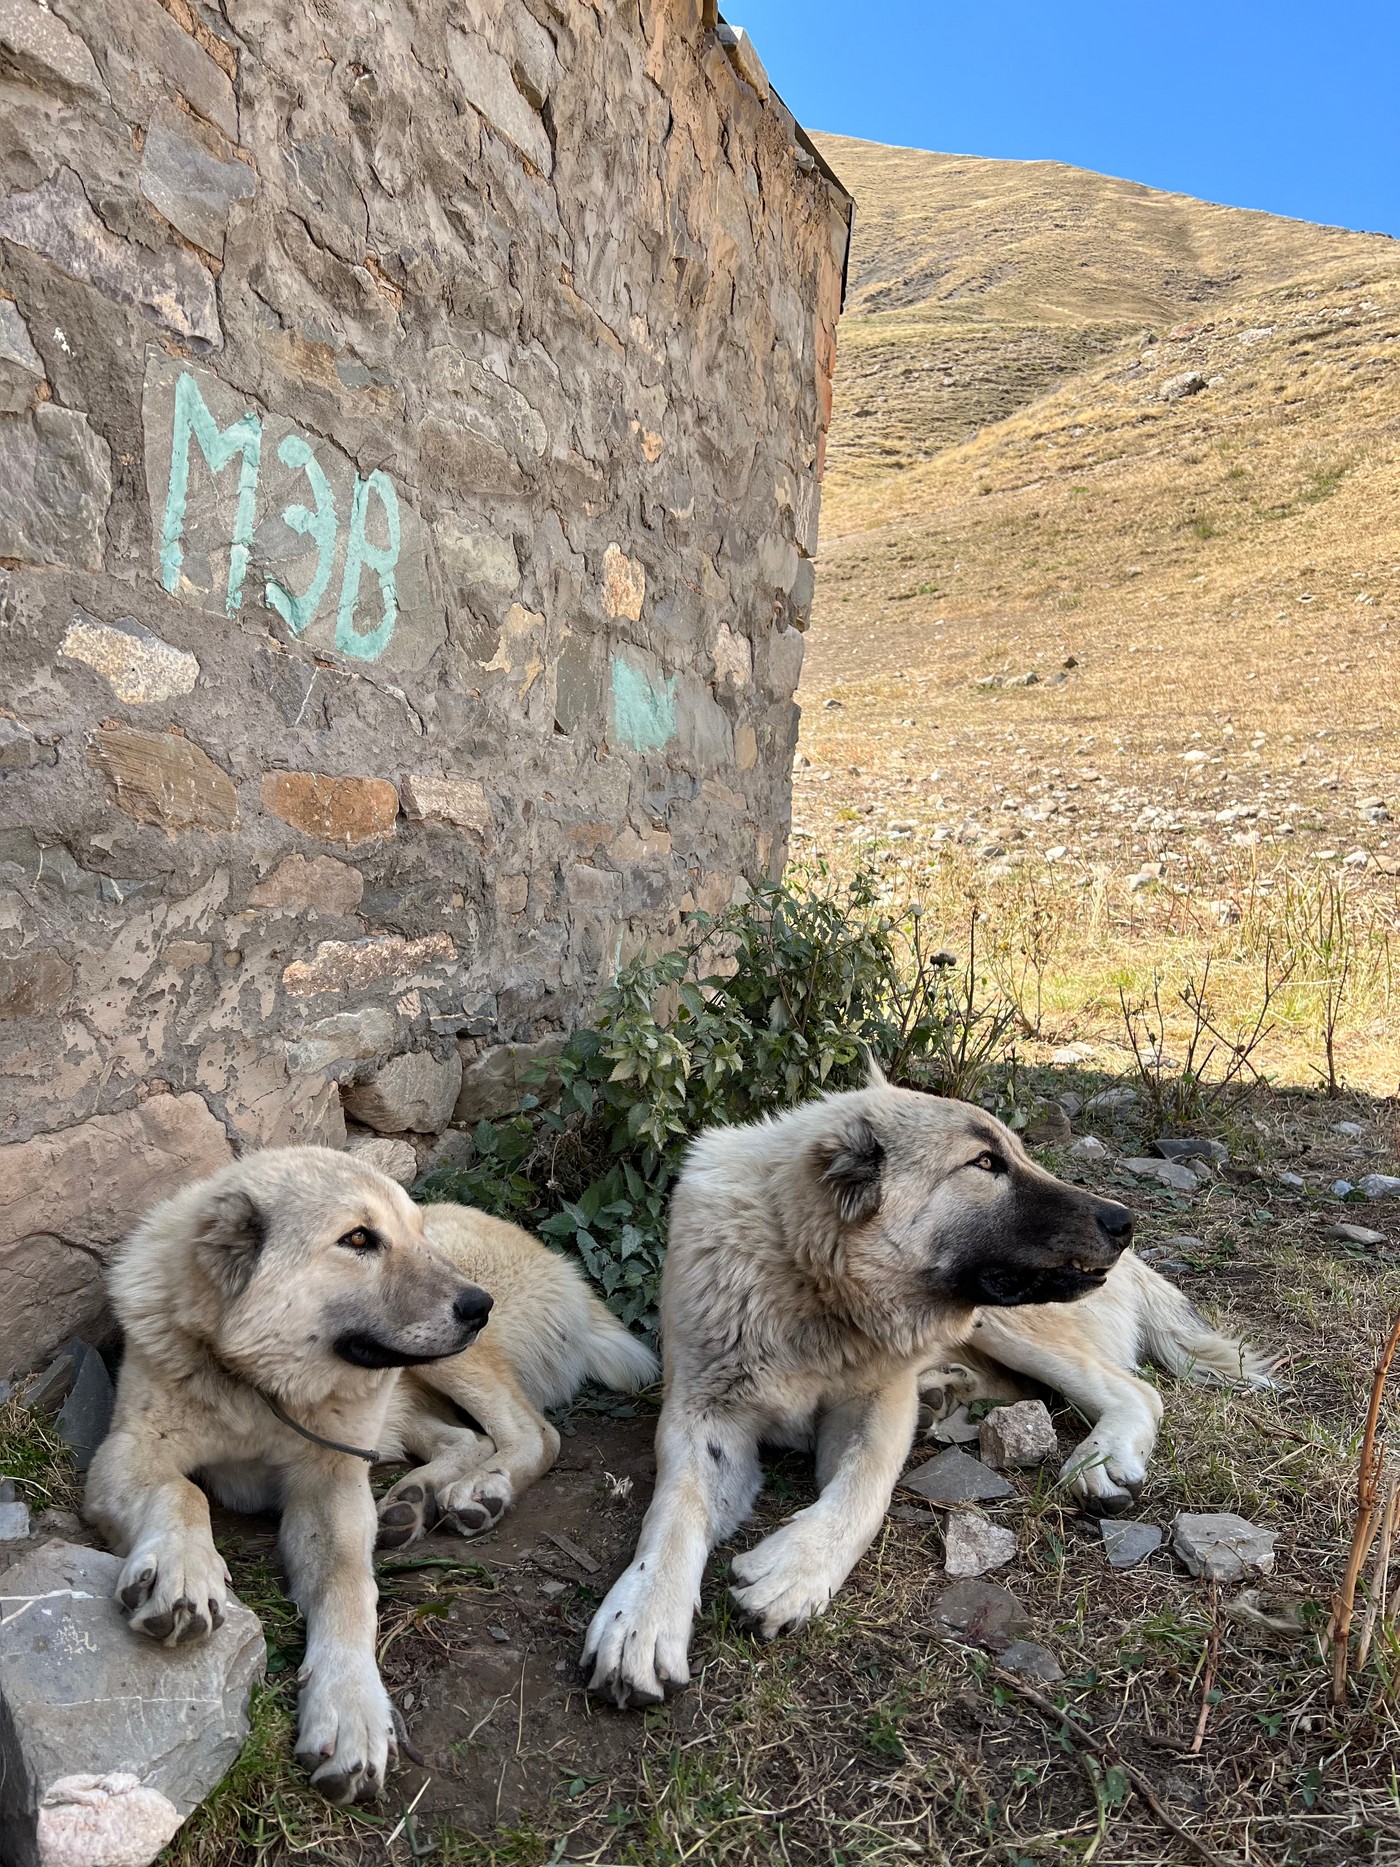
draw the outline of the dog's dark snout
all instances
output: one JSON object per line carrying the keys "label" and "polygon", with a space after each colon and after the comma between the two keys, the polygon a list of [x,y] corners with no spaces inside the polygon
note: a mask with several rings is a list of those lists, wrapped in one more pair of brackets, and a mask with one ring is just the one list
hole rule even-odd
{"label": "dog's dark snout", "polygon": [[461,1290],[454,1301],[453,1310],[456,1319],[464,1325],[479,1329],[485,1325],[493,1304],[491,1296],[475,1285],[468,1285]]}
{"label": "dog's dark snout", "polygon": [[1128,1208],[1116,1202],[1102,1201],[1096,1205],[1096,1217],[1099,1228],[1110,1243],[1121,1249],[1126,1248],[1130,1242],[1134,1231],[1134,1216]]}

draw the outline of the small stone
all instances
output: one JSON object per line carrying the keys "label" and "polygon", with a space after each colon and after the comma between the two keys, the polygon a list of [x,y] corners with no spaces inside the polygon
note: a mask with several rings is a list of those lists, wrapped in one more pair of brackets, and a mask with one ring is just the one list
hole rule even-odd
{"label": "small stone", "polygon": [[6,1857],[31,1867],[77,1867],[98,1862],[133,1867],[148,1863],[233,1763],[248,1732],[247,1701],[266,1664],[264,1641],[254,1614],[230,1598],[224,1625],[204,1640],[172,1652],[128,1630],[114,1596],[122,1559],[87,1547],[49,1542],[7,1570],[0,1608],[0,1782],[4,1783]]}
{"label": "small stone", "polygon": [[500,1644],[508,1644],[511,1637],[507,1629],[502,1626],[490,1626],[487,1631],[490,1638]]}
{"label": "small stone", "polygon": [[1360,1138],[1364,1136],[1365,1130],[1363,1124],[1352,1121],[1339,1121],[1333,1125],[1334,1132],[1352,1138]]}
{"label": "small stone", "polygon": [[568,1584],[562,1581],[551,1579],[540,1583],[541,1593],[547,1597],[552,1598],[560,1596],[567,1590]]}
{"label": "small stone", "polygon": [[1017,1638],[999,1656],[999,1664],[1007,1670],[1049,1683],[1059,1682],[1065,1676],[1062,1668],[1053,1654],[1040,1643]]}
{"label": "small stone", "polygon": [[930,1430],[931,1437],[945,1444],[962,1445],[978,1443],[980,1435],[980,1424],[972,1419],[967,1407],[963,1404],[940,1421],[934,1423]]}
{"label": "small stone", "polygon": [[1199,393],[1208,387],[1208,379],[1201,372],[1191,371],[1182,373],[1167,380],[1162,386],[1159,392],[1159,399],[1168,402],[1180,400]]}
{"label": "small stone", "polygon": [[938,1504],[999,1500],[1014,1495],[1014,1487],[1004,1478],[956,1447],[952,1447],[901,1478],[899,1483]]}
{"label": "small stone", "polygon": [[1194,1192],[1198,1190],[1199,1182],[1196,1175],[1188,1165],[1149,1157],[1132,1157],[1124,1160],[1121,1164],[1129,1172],[1140,1178],[1155,1178],[1161,1184],[1173,1190],[1184,1192]]}
{"label": "small stone", "polygon": [[75,1339],[55,1355],[45,1369],[24,1390],[24,1402],[32,1411],[54,1413],[61,1406],[72,1385],[77,1363],[77,1351],[82,1345]]}
{"label": "small stone", "polygon": [[417,1154],[409,1143],[388,1138],[361,1137],[350,1141],[346,1150],[359,1161],[370,1166],[407,1188],[418,1178]]}
{"label": "small stone", "polygon": [[1070,1117],[1059,1103],[1052,1103],[1041,1106],[1033,1112],[1025,1134],[1026,1140],[1035,1145],[1067,1145],[1072,1139],[1072,1130]]}
{"label": "small stone", "polygon": [[1217,1140],[1197,1137],[1158,1137],[1153,1144],[1161,1157],[1169,1161],[1188,1161],[1198,1159],[1210,1160],[1223,1165],[1228,1159],[1228,1149]]}
{"label": "small stone", "polygon": [[604,605],[608,615],[640,622],[646,589],[645,569],[640,562],[627,556],[617,544],[610,544],[604,554]]}
{"label": "small stone", "polygon": [[1324,1227],[1324,1235],[1359,1246],[1372,1247],[1387,1243],[1385,1234],[1358,1224],[1339,1222]]}
{"label": "small stone", "polygon": [[1293,1190],[1301,1191],[1306,1189],[1306,1181],[1303,1176],[1290,1172],[1281,1172],[1278,1176],[1279,1184]]}
{"label": "small stone", "polygon": [[1117,1570],[1126,1570],[1135,1566],[1153,1553],[1163,1542],[1163,1532],[1158,1526],[1120,1518],[1101,1518],[1099,1525],[1105,1552],[1110,1566]]}
{"label": "small stone", "polygon": [[1233,1582],[1248,1574],[1266,1575],[1274,1572],[1276,1533],[1262,1530],[1233,1513],[1179,1513],[1172,1526],[1173,1549],[1193,1576],[1204,1576],[1219,1582]]}
{"label": "small stone", "polygon": [[956,1511],[948,1514],[945,1530],[945,1569],[952,1577],[976,1577],[1013,1560],[1019,1548],[1015,1532],[1009,1527],[993,1523],[979,1512]]}
{"label": "small stone", "polygon": [[1357,1184],[1367,1199],[1373,1200],[1400,1197],[1400,1176],[1372,1173],[1363,1177]]}
{"label": "small stone", "polygon": [[1339,1178],[1331,1184],[1330,1191],[1336,1198],[1345,1199],[1353,1190],[1353,1184],[1348,1180]]}
{"label": "small stone", "polygon": [[440,777],[426,774],[403,774],[400,783],[400,794],[405,815],[415,821],[444,823],[467,829],[488,841],[492,828],[492,812],[490,802],[482,785],[473,780]]}
{"label": "small stone", "polygon": [[394,1056],[369,1080],[342,1093],[346,1115],[381,1134],[397,1134],[407,1131],[436,1133],[447,1127],[462,1084],[463,1067],[457,1053],[441,1059],[426,1050]]}
{"label": "small stone", "polygon": [[997,1469],[1035,1467],[1056,1456],[1058,1444],[1053,1422],[1044,1403],[1038,1400],[1028,1400],[995,1408],[980,1422],[979,1446],[983,1462]]}
{"label": "small stone", "polygon": [[26,1539],[30,1533],[30,1516],[27,1503],[13,1499],[0,1501],[0,1543],[16,1542]]}
{"label": "small stone", "polygon": [[1006,1651],[1013,1641],[1030,1634],[1031,1624],[1023,1606],[1009,1590],[976,1578],[968,1578],[955,1583],[938,1594],[933,1601],[933,1631],[940,1637],[998,1652]]}
{"label": "small stone", "polygon": [[101,1356],[85,1342],[78,1342],[75,1354],[75,1371],[71,1387],[57,1417],[59,1436],[74,1450],[76,1467],[85,1471],[110,1428],[115,1396],[112,1382]]}
{"label": "small stone", "polygon": [[1059,1105],[1072,1122],[1081,1112],[1084,1105],[1083,1098],[1075,1092],[1065,1092],[1057,1097]]}
{"label": "small stone", "polygon": [[1075,1157],[1091,1161],[1103,1161],[1110,1155],[1110,1149],[1102,1140],[1090,1133],[1077,1139],[1071,1145],[1069,1151]]}
{"label": "small stone", "polygon": [[1099,1091],[1088,1099],[1085,1105],[1086,1110],[1103,1110],[1111,1113],[1123,1111],[1134,1106],[1138,1100],[1137,1092],[1129,1087],[1124,1086]]}

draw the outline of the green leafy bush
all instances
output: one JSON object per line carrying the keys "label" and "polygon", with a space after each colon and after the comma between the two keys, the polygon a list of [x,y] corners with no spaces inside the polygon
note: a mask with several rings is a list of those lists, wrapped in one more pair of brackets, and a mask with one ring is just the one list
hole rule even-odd
{"label": "green leafy bush", "polygon": [[821,872],[768,886],[722,916],[694,915],[677,949],[631,961],[599,999],[596,1024],[575,1032],[553,1066],[557,1096],[527,1096],[515,1116],[477,1124],[469,1166],[433,1173],[418,1189],[423,1200],[457,1200],[508,1217],[575,1252],[622,1320],[650,1325],[664,1246],[668,1192],[690,1138],[706,1126],[751,1120],[829,1089],[857,1086],[875,1056],[890,1077],[964,1097],[975,1095],[1005,1049],[1015,1010],[984,994],[972,941],[965,966],[932,943],[917,906],[897,917],[877,907],[875,878],[862,874],[840,888]]}

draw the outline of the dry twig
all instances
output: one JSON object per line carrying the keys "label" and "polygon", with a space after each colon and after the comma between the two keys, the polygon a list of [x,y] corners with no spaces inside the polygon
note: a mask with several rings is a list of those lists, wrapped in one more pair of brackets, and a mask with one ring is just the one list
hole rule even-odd
{"label": "dry twig", "polygon": [[1347,1568],[1334,1602],[1327,1635],[1332,1644],[1331,1698],[1334,1705],[1345,1703],[1349,1661],[1349,1638],[1357,1585],[1379,1523],[1379,1484],[1384,1461],[1384,1444],[1378,1433],[1380,1412],[1392,1361],[1400,1341],[1400,1315],[1396,1317],[1377,1361],[1360,1455],[1356,1520]]}

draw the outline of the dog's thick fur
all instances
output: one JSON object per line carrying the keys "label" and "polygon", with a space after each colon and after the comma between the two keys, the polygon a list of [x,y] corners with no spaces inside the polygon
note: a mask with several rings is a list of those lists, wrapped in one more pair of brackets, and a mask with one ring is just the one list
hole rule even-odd
{"label": "dog's thick fur", "polygon": [[[281,1511],[281,1555],[308,1628],[298,1723],[298,1754],[329,1798],[343,1802],[379,1794],[395,1747],[394,1713],[375,1666],[374,1540],[402,1544],[436,1524],[466,1536],[485,1530],[555,1460],[560,1440],[541,1409],[568,1401],[586,1375],[632,1390],[655,1376],[654,1358],[604,1309],[572,1267],[515,1227],[457,1206],[416,1207],[399,1185],[347,1155],[303,1147],[253,1154],[156,1208],[117,1252],[108,1281],[126,1343],[112,1431],[91,1465],[85,1510],[125,1559],[117,1594],[134,1630],[171,1646],[203,1636],[222,1619],[229,1577],[212,1539],[206,1490],[233,1508]],[[307,1441],[272,1405],[320,1438],[423,1462],[389,1491],[377,1516],[365,1459]]]}
{"label": "dog's thick fur", "polygon": [[1194,1359],[1222,1374],[1251,1372],[1248,1353],[1212,1335],[1177,1294],[1137,1259],[1121,1259],[1133,1231],[1129,1210],[1064,1183],[1035,1165],[1009,1129],[971,1105],[891,1088],[878,1077],[868,1089],[826,1097],[756,1126],[708,1131],[694,1144],[674,1194],[661,1304],[666,1390],[657,1436],[657,1485],[634,1558],[596,1613],[584,1649],[590,1688],[622,1704],[652,1702],[687,1680],[690,1629],[707,1552],[746,1518],[761,1486],[758,1445],[816,1446],[818,1501],[733,1561],[734,1601],[768,1638],[821,1614],[879,1528],[915,1431],[921,1371],[946,1408],[1007,1383],[1013,1367],[1066,1391],[1099,1425],[1070,1464],[1084,1494],[1127,1488],[1147,1457],[1160,1410],[1155,1394],[1129,1372],[1141,1347],[1165,1353],[1174,1368]]}

